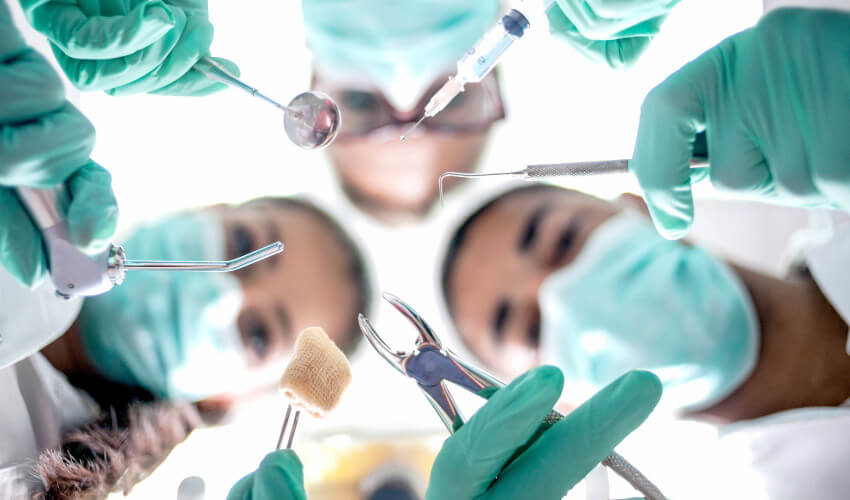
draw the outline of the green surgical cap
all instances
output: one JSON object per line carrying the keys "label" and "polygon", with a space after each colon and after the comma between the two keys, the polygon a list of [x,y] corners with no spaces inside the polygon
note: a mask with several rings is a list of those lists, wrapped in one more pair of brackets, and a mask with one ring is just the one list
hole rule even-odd
{"label": "green surgical cap", "polygon": [[395,105],[405,109],[412,107],[435,78],[448,70],[453,70],[455,61],[478,40],[496,21],[499,11],[499,0],[303,0],[303,13],[308,43],[313,52],[315,64],[323,75],[373,84],[380,88]]}

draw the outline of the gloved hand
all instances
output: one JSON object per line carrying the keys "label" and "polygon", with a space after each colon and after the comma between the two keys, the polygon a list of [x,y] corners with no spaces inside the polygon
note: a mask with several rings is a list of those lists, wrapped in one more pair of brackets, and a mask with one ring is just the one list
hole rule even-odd
{"label": "gloved hand", "polygon": [[13,23],[7,6],[3,2],[0,6],[0,264],[22,283],[29,286],[37,284],[45,273],[46,265],[40,233],[33,224],[11,188],[17,186],[48,188],[64,182],[72,195],[67,215],[72,242],[87,251],[95,252],[103,250],[115,231],[117,220],[117,206],[111,188],[110,174],[88,159],[94,145],[94,129],[85,117],[66,100],[62,83],[44,58],[26,45]]}
{"label": "gloved hand", "polygon": [[564,40],[586,56],[595,61],[607,63],[611,68],[619,69],[631,67],[646,49],[649,43],[659,30],[669,11],[680,0],[556,0],[546,12],[550,26],[550,33],[557,38]]}
{"label": "gloved hand", "polygon": [[[72,83],[82,90],[103,90],[112,95],[125,95],[141,93],[193,96],[206,95],[225,88],[223,84],[213,82],[191,68],[201,57],[208,55],[213,36],[213,27],[208,18],[207,0],[20,0],[29,21],[36,30],[47,36],[59,64]],[[240,70],[229,60],[214,58],[237,76]]]}
{"label": "gloved hand", "polygon": [[232,488],[227,496],[227,500],[306,500],[303,477],[303,466],[293,450],[280,450],[267,454],[257,470],[239,480]]}
{"label": "gloved hand", "polygon": [[[556,367],[544,366],[531,370],[491,396],[488,401],[470,420],[445,442],[433,465],[426,499],[487,500],[526,498],[558,500],[594,467],[611,453],[615,446],[644,421],[660,399],[662,389],[659,379],[649,372],[631,371],[602,390],[586,403],[540,434],[541,424],[560,396],[564,377]],[[518,456],[505,466],[518,451]]]}
{"label": "gloved hand", "polygon": [[[671,239],[683,237],[692,225],[694,213],[691,185],[709,174],[714,186],[765,201],[812,207],[830,207],[850,210],[850,142],[847,131],[850,126],[850,14],[827,10],[781,9],[769,13],[753,28],[729,38],[679,70],[650,92],[643,104],[636,145],[630,168],[637,176],[656,226],[662,235]],[[691,174],[689,166],[695,135],[703,130],[707,133],[710,171]]]}

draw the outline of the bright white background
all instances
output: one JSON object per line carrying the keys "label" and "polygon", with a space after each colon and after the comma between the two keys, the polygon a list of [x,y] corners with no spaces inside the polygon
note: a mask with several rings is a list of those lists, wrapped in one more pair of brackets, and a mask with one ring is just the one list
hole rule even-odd
{"label": "bright white background", "polygon": [[[477,202],[492,183],[482,181],[457,192],[421,226],[387,230],[359,214],[341,198],[323,153],[301,151],[287,141],[278,111],[230,89],[215,96],[197,99],[142,96],[114,98],[99,92],[79,96],[81,107],[98,129],[98,143],[93,157],[111,171],[121,210],[121,231],[170,211],[220,202],[238,202],[257,196],[305,193],[340,216],[369,249],[371,262],[379,262],[378,287],[404,297],[426,317],[450,345],[458,345],[445,326],[438,303],[435,274],[438,250],[444,239],[444,229]],[[761,0],[685,0],[672,13],[658,36],[634,70],[620,73],[589,62],[549,37],[541,23],[502,61],[501,72],[509,119],[496,127],[483,161],[483,171],[512,170],[533,163],[630,157],[642,100],[649,90],[677,68],[726,37],[754,24],[762,11]],[[213,54],[237,61],[245,80],[284,102],[308,87],[311,55],[305,46],[299,3],[295,0],[253,0],[249,2],[211,1],[210,12],[216,31]],[[179,481],[192,474],[204,478],[209,498],[222,498],[237,479],[255,468],[277,440],[284,402],[270,398],[242,408],[230,425],[195,432],[153,476],[135,488],[130,498],[174,498]],[[740,484],[739,497],[759,498],[758,481],[729,476],[728,458],[719,457],[713,428],[695,423],[674,422],[658,417],[637,431],[618,449],[658,483],[671,498],[713,498],[717,483]],[[370,351],[362,348],[353,361],[355,378],[338,411],[322,423],[303,419],[297,436],[303,441],[316,432],[363,430],[390,432],[442,431],[438,419],[417,390]],[[638,189],[634,180],[624,176],[584,180],[570,185],[607,198]],[[391,339],[410,339],[406,323],[382,307],[377,322],[378,330]],[[614,491],[617,496],[628,496],[628,490]],[[776,258],[767,270],[777,271]]]}

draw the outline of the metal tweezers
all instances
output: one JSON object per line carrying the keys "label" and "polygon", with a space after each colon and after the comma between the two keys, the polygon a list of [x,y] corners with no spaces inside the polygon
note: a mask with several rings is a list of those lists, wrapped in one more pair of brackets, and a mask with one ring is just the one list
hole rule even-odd
{"label": "metal tweezers", "polygon": [[[382,297],[414,325],[418,333],[412,352],[392,350],[375,330],[365,315],[359,314],[359,327],[367,340],[382,357],[399,372],[415,381],[450,433],[456,432],[464,422],[456,403],[448,390],[446,380],[476,394],[488,388],[502,388],[505,384],[489,373],[465,361],[449,349],[445,347],[432,329],[414,309],[397,297],[385,292]],[[613,470],[649,500],[666,500],[666,496],[639,471],[616,452],[612,452],[602,463]],[[543,425],[552,425],[564,417],[554,409],[543,421]]]}

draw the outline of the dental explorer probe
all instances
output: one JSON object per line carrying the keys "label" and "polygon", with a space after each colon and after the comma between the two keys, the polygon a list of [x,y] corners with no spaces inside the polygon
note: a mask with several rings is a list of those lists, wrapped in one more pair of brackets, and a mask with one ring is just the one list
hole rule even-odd
{"label": "dental explorer probe", "polygon": [[[447,177],[466,178],[474,178],[498,176],[508,176],[515,177],[525,180],[538,180],[553,177],[583,177],[610,174],[621,174],[629,172],[629,160],[625,159],[610,160],[530,165],[523,170],[504,172],[480,173],[452,172],[445,172],[439,177],[438,184],[440,200],[442,205],[444,196],[443,182]],[[694,156],[691,161],[691,171],[700,170],[709,167],[708,157]]]}
{"label": "dental explorer probe", "polygon": [[58,296],[67,299],[78,296],[92,296],[101,294],[122,283],[127,270],[155,270],[218,272],[231,272],[253,264],[283,251],[284,245],[279,241],[247,254],[228,261],[174,261],[128,260],[123,247],[111,244],[107,249],[97,255],[89,255],[72,244],[69,227],[65,216],[69,202],[68,193],[63,185],[48,189],[17,188],[16,193],[30,217],[41,232],[50,275]]}
{"label": "dental explorer probe", "polygon": [[338,106],[330,97],[320,92],[310,91],[299,94],[286,106],[272,99],[253,87],[244,82],[222,65],[213,59],[205,56],[200,59],[192,68],[212,80],[243,91],[268,103],[284,112],[284,129],[292,142],[303,149],[320,149],[326,147],[334,140],[341,125],[341,116]]}

